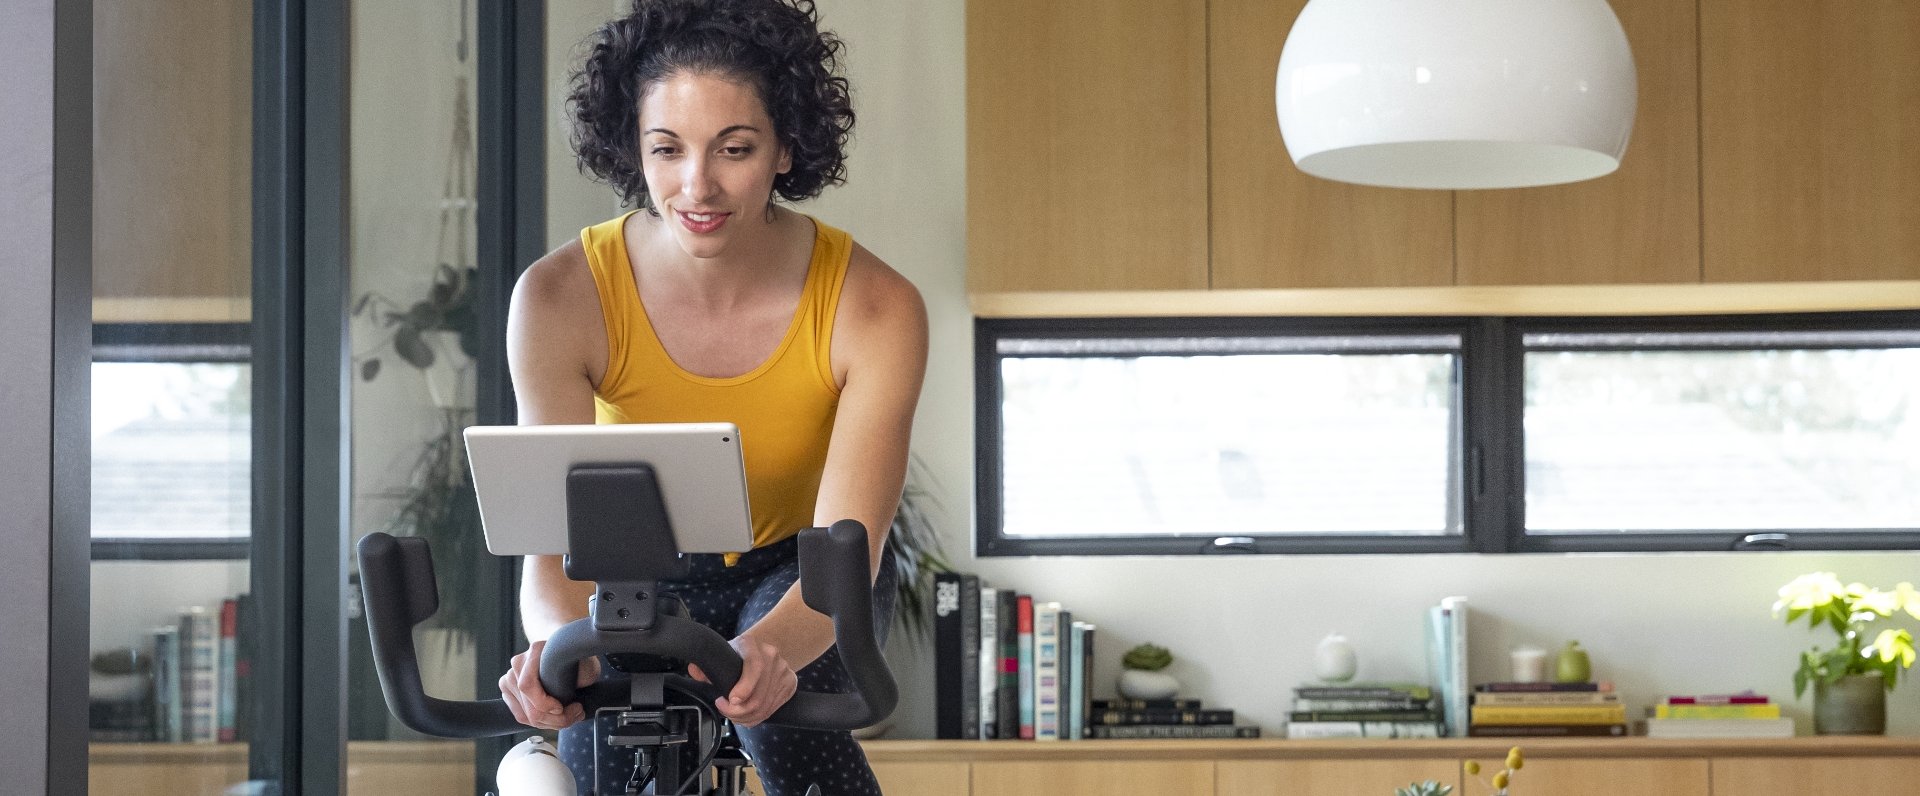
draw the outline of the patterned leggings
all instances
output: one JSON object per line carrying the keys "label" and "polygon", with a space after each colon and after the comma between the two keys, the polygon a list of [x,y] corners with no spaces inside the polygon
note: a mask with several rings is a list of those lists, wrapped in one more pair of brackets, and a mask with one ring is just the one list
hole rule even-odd
{"label": "patterned leggings", "polygon": [[[677,593],[685,603],[691,618],[731,639],[763,618],[798,580],[797,539],[791,538],[744,554],[733,568],[724,566],[720,555],[691,555],[687,578],[659,584],[662,590]],[[848,731],[807,730],[763,724],[753,728],[735,727],[768,796],[802,796],[810,785],[817,784],[826,796],[879,796],[881,792],[861,749]],[[580,794],[593,794],[594,724],[603,734],[613,725],[609,715],[571,726],[560,733],[560,756],[574,772]],[[803,691],[848,692],[852,688],[836,646],[798,672],[798,688]],[[884,557],[873,591],[875,634],[883,645],[893,615],[896,573],[891,554]],[[633,770],[635,757],[631,749],[601,755],[601,781],[623,783]],[[657,785],[662,792],[679,783]]]}

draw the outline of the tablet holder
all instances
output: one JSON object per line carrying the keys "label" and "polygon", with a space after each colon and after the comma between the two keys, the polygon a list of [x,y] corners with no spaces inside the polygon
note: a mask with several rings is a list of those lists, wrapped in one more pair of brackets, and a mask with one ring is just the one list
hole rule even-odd
{"label": "tablet holder", "polygon": [[566,481],[568,551],[563,568],[570,579],[598,584],[589,606],[595,630],[652,630],[658,611],[658,580],[682,577],[686,571],[686,560],[677,547],[654,469],[647,463],[577,465],[569,470]]}

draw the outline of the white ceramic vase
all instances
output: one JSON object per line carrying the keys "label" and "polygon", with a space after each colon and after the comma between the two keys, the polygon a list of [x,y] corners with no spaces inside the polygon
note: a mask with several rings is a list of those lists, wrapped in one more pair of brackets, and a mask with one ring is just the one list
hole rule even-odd
{"label": "white ceramic vase", "polygon": [[1128,699],[1145,700],[1168,699],[1178,693],[1180,685],[1178,680],[1166,672],[1125,669],[1121,673],[1116,686],[1120,694]]}

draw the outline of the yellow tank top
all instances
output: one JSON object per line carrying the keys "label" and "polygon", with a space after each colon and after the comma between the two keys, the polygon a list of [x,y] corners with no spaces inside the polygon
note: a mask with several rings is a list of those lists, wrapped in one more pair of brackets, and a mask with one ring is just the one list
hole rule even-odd
{"label": "yellow tank top", "polygon": [[598,289],[609,346],[608,367],[595,396],[597,423],[732,422],[740,429],[756,548],[772,544],[811,526],[839,397],[829,358],[833,323],[852,248],[849,234],[814,220],[816,234],[804,290],[784,338],[768,359],[744,375],[714,379],[687,372],[671,359],[657,337],[640,299],[622,232],[627,215],[582,230],[582,242]]}

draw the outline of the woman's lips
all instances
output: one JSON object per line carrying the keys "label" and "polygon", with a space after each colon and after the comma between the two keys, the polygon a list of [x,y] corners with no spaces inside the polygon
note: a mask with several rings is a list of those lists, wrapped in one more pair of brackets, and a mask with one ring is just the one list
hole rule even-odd
{"label": "woman's lips", "polygon": [[714,232],[724,225],[731,215],[730,213],[693,213],[681,211],[677,213],[684,227],[697,234],[705,234]]}

